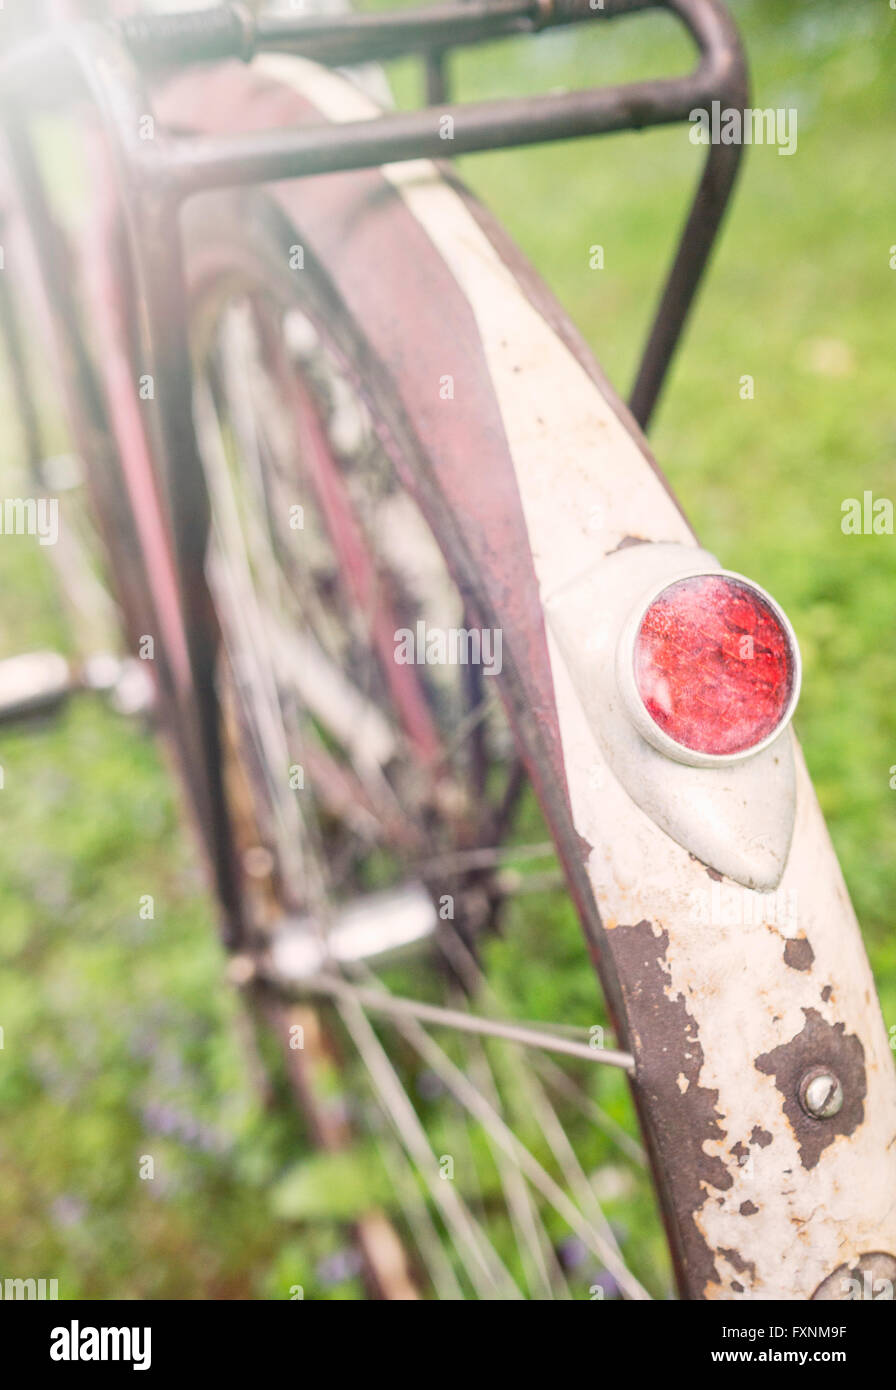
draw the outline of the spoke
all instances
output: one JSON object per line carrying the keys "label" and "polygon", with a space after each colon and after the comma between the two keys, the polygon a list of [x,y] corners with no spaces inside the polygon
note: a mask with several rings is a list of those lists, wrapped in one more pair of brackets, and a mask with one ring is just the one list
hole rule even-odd
{"label": "spoke", "polygon": [[[288,579],[281,561],[270,508],[276,504],[265,485],[266,472],[278,473],[278,459],[286,470],[295,469],[294,419],[290,410],[279,422],[275,406],[286,385],[278,374],[284,365],[277,356],[274,381],[267,376],[259,352],[272,341],[267,320],[254,299],[230,316],[223,342],[228,397],[240,454],[257,495],[255,508],[247,515],[245,528],[252,545],[251,574],[260,599],[259,618],[263,626],[264,647],[277,688],[297,693],[300,703],[341,747],[356,783],[360,782],[366,793],[365,800],[383,826],[383,839],[409,850],[419,839],[419,832],[401,808],[384,771],[405,745],[392,720],[370,696],[375,656],[369,646],[365,689],[355,684],[342,666],[309,630],[308,607],[321,619],[316,593],[304,573]],[[367,610],[362,619],[363,632],[370,635],[383,616],[378,574],[370,567],[363,597]],[[339,490],[343,486],[334,473],[332,482]],[[296,608],[297,588],[301,591],[301,601]],[[263,419],[258,419],[259,393]],[[315,756],[305,743],[308,758]]]}
{"label": "spoke", "polygon": [[491,709],[495,707],[497,700],[497,696],[487,695],[460,721],[450,741],[444,749],[443,760],[447,763],[457,754],[465,742],[480,730]]}
{"label": "spoke", "polygon": [[344,749],[351,760],[362,771],[383,769],[394,757],[397,750],[396,737],[377,707],[362,695],[332,660],[326,655],[313,637],[278,620],[268,611],[265,621],[265,635],[279,659],[279,673],[284,686],[295,690],[302,702]]}
{"label": "spoke", "polygon": [[[647,1157],[643,1147],[624,1130],[622,1126],[589,1096],[548,1056],[536,1055],[533,1060],[536,1070],[561,1095],[575,1104],[579,1110],[609,1137],[621,1151],[641,1168],[647,1168]],[[488,988],[486,979],[477,962],[460,936],[456,931],[443,934],[440,944],[469,993],[481,996]],[[540,1023],[540,1028],[562,1032],[567,1031],[570,1026],[553,1023]]]}
{"label": "spoke", "polygon": [[[488,765],[486,742],[485,715],[476,722],[470,733],[470,781],[477,800],[484,795]],[[479,706],[484,703],[487,716],[490,701],[483,699],[483,682],[485,678],[480,664],[475,664],[463,669],[464,683],[472,713],[476,713]],[[469,629],[473,626],[465,612],[464,619],[464,627]]]}
{"label": "spoke", "polygon": [[419,1053],[424,1062],[438,1074],[460,1103],[467,1107],[517,1165],[531,1183],[589,1249],[599,1257],[625,1293],[634,1300],[650,1300],[650,1295],[628,1269],[615,1247],[586,1217],[465,1075],[430,1037],[415,1019],[405,1016],[399,1018],[397,1025],[403,1036]]}
{"label": "spoke", "polygon": [[301,989],[343,999],[353,999],[366,1010],[399,1018],[406,1017],[463,1032],[498,1038],[524,1046],[555,1052],[633,1072],[635,1059],[630,1053],[608,1049],[594,1049],[589,1043],[572,1040],[547,1031],[498,1019],[492,1019],[393,995],[381,990],[364,988],[338,976],[319,973],[302,981]]}
{"label": "spoke", "polygon": [[626,1132],[623,1127],[575,1084],[563,1070],[546,1057],[538,1057],[535,1065],[544,1079],[563,1097],[579,1107],[582,1113],[598,1127],[634,1162],[641,1168],[647,1168],[647,1157],[643,1147]]}
{"label": "spoke", "polygon": [[[518,1167],[495,1142],[486,1130],[486,1139],[497,1167],[516,1241],[524,1265],[528,1270],[529,1285],[543,1299],[552,1301],[556,1298],[569,1301],[572,1295],[529,1187]],[[497,1110],[500,1104],[500,1097],[486,1052],[477,1040],[470,1044],[469,1072],[481,1092]]]}
{"label": "spoke", "polygon": [[533,1084],[531,1078],[524,1068],[516,1067],[517,1083],[521,1085],[532,1113],[563,1173],[566,1184],[582,1211],[616,1252],[620,1260],[624,1260],[615,1235],[590,1182],[581,1166],[557,1113],[541,1086],[537,1083]]}
{"label": "spoke", "polygon": [[[581,1208],[616,1251],[620,1259],[625,1261],[614,1233],[589,1180],[581,1166],[558,1115],[544,1089],[527,1068],[520,1065],[517,1056],[505,1053],[499,1061],[505,1070],[512,1069],[514,1082],[523,1095],[525,1114],[533,1116],[563,1173],[567,1186],[576,1197]],[[452,939],[456,947],[454,954],[455,960],[462,970],[468,988],[473,988],[492,1010],[499,1004],[478,964],[460,937],[454,932]]]}
{"label": "spoke", "polygon": [[[412,828],[404,821],[394,795],[381,771],[397,753],[397,737],[381,710],[364,696],[307,630],[307,618],[291,611],[290,595],[272,547],[261,447],[249,383],[260,378],[260,365],[252,359],[246,337],[249,328],[242,315],[234,314],[224,335],[224,357],[227,385],[240,457],[255,482],[256,510],[244,510],[245,561],[242,567],[246,589],[253,590],[254,614],[262,630],[253,630],[255,650],[262,649],[270,667],[280,720],[284,718],[278,690],[296,691],[304,708],[315,716],[347,754],[353,772],[344,771],[342,781],[350,776],[366,790],[361,800],[392,831],[400,827],[402,840],[411,835]],[[330,758],[331,778],[339,792],[338,766]],[[231,545],[240,543],[230,530],[228,540]],[[306,746],[307,759],[314,761],[315,752]],[[325,798],[330,788],[325,784],[321,792]],[[265,514],[263,522],[257,514],[257,508]]]}
{"label": "spoke", "polygon": [[50,548],[64,600],[72,609],[78,620],[71,627],[82,655],[94,652],[117,652],[120,646],[119,621],[110,593],[100,579],[93,559],[91,542],[96,543],[84,519],[80,505],[69,507],[67,502],[66,526],[60,527],[56,544]]}
{"label": "spoke", "polygon": [[[210,563],[213,585],[228,598],[218,608],[227,612],[231,624],[222,624],[222,636],[234,673],[247,695],[241,703],[253,712],[252,731],[279,835],[284,842],[296,841],[296,853],[300,844],[298,829],[299,813],[295,798],[288,797],[286,778],[290,760],[278,694],[266,657],[266,647],[258,642],[260,623],[258,600],[252,582],[239,506],[231,484],[224,442],[208,385],[201,380],[196,387],[196,416],[213,508],[213,523],[216,540]],[[279,779],[272,773],[275,768],[283,769]]]}
{"label": "spoke", "polygon": [[417,1114],[392,1064],[360,1006],[354,1000],[344,999],[339,1007],[340,1015],[364,1062],[386,1111],[416,1168],[426,1183],[461,1253],[465,1256],[467,1272],[480,1298],[486,1299],[497,1293],[506,1298],[521,1298],[521,1293],[486,1236],[451,1183],[441,1179],[438,1162]]}
{"label": "spoke", "polygon": [[537,874],[523,874],[513,868],[499,871],[495,879],[495,886],[503,898],[514,897],[531,893],[555,892],[563,888],[566,881],[562,871],[558,870],[553,872]]}
{"label": "spoke", "polygon": [[439,1301],[464,1301],[464,1294],[444,1249],[443,1243],[426,1203],[419,1192],[416,1181],[416,1170],[405,1149],[392,1130],[385,1129],[378,1137],[378,1145],[386,1168],[391,1171],[397,1166],[412,1176],[412,1184],[394,1183],[395,1190],[412,1236],[426,1266],[429,1277]]}
{"label": "spoke", "polygon": [[[313,736],[303,741],[301,751],[302,765],[320,802],[329,812],[362,839],[370,843],[381,842],[403,848],[416,848],[419,842],[418,830],[404,816],[402,809],[392,795],[381,799],[368,786],[363,784],[351,765],[339,761]],[[340,875],[334,874],[335,881],[340,881]]]}
{"label": "spoke", "polygon": [[508,834],[521,799],[528,783],[528,777],[525,765],[521,757],[516,753],[508,770],[503,792],[494,812],[491,827],[491,837],[493,841],[500,844]]}
{"label": "spoke", "polygon": [[556,850],[552,841],[529,845],[499,845],[459,851],[437,856],[422,862],[416,866],[418,872],[430,874],[441,872],[451,873],[459,871],[490,868],[508,861],[554,857]]}
{"label": "spoke", "polygon": [[347,593],[360,611],[370,613],[368,630],[371,651],[377,654],[383,676],[408,738],[424,762],[434,761],[440,754],[440,740],[422,687],[413,668],[395,663],[394,633],[400,628],[379,580],[376,563],[357,518],[341,472],[333,464],[331,450],[318,412],[306,387],[287,360],[281,336],[255,303],[255,316],[274,379],[289,405],[296,450],[303,461],[340,562],[340,573]]}

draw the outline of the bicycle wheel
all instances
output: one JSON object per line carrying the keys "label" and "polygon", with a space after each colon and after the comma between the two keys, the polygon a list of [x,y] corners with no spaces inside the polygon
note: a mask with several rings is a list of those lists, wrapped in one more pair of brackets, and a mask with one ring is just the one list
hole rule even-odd
{"label": "bicycle wheel", "polygon": [[[213,515],[208,575],[222,636],[221,699],[227,716],[228,783],[250,890],[252,927],[262,980],[257,989],[283,1034],[297,1026],[306,1044],[291,1060],[317,1139],[332,1151],[373,1135],[379,1156],[368,1158],[372,1174],[388,1173],[386,1205],[410,1254],[398,1286],[450,1297],[646,1296],[641,1279],[662,1295],[669,1284],[657,1222],[636,1278],[588,1173],[609,1156],[622,1207],[636,1213],[641,1234],[652,1203],[639,1145],[600,1103],[623,1108],[621,1080],[601,1083],[587,1057],[598,1005],[580,1006],[577,1027],[565,999],[557,1032],[541,1029],[544,1042],[579,1052],[570,1070],[546,1051],[534,1065],[513,1045],[458,1032],[478,1016],[527,1018],[526,995],[514,1000],[508,988],[525,963],[517,943],[494,991],[489,968],[508,946],[497,930],[508,893],[545,892],[545,845],[513,847],[515,813],[524,799],[525,779],[493,687],[496,656],[483,638],[420,512],[378,441],[387,421],[357,393],[358,363],[336,353],[324,304],[298,286],[260,199],[233,197],[196,204],[185,224],[196,371],[196,427]],[[309,1040],[339,1059],[343,1114],[335,1127],[320,1120],[321,1071],[332,1070]],[[401,661],[401,648],[422,635],[461,644],[458,661]],[[450,1013],[431,1016],[449,1032],[428,1033],[416,1013],[403,1012],[382,1024],[397,995]],[[377,1278],[377,1238],[369,1238],[365,1251],[374,1286],[389,1293],[389,1276]],[[591,970],[582,950],[566,985],[580,991]],[[290,985],[306,1009],[283,1012]],[[536,819],[524,806],[529,839]],[[588,1260],[575,1273],[573,1250]],[[424,1180],[417,1194],[406,1170]],[[235,967],[253,972],[247,955]]]}
{"label": "bicycle wheel", "polygon": [[[270,201],[196,202],[189,254],[199,349],[197,409],[209,488],[241,558],[240,582],[212,551],[222,630],[230,639],[240,762],[267,790],[253,800],[277,910],[346,926],[331,906],[326,866],[340,862],[357,888],[408,888],[432,862],[410,848],[415,828],[438,840],[436,859],[497,849],[486,808],[504,735],[484,725],[460,789],[443,745],[466,715],[425,659],[399,674],[388,662],[388,640],[455,591],[455,622],[503,632],[503,672],[497,677],[517,746],[524,751],[621,1037],[637,1059],[636,1093],[681,1290],[691,1297],[812,1297],[843,1263],[879,1255],[892,1217],[884,1197],[896,1111],[891,1062],[859,936],[803,765],[793,761],[794,841],[779,854],[782,891],[799,895],[799,921],[775,920],[766,901],[754,915],[706,935],[694,931],[694,912],[719,882],[735,896],[768,878],[762,833],[746,821],[731,836],[736,851],[724,866],[666,833],[609,771],[595,736],[603,652],[587,647],[595,551],[622,572],[646,541],[693,549],[694,538],[655,471],[639,434],[560,312],[472,201],[428,164],[282,185]],[[287,59],[252,75],[230,70],[179,85],[166,105],[172,124],[198,130],[370,116],[369,104],[344,81]],[[282,595],[303,589],[318,630],[285,681],[276,661],[259,690],[241,701],[240,651],[233,614],[278,610],[247,625],[265,646],[297,625]],[[282,731],[281,689],[300,706],[301,673],[310,710],[318,802],[310,828],[274,803],[278,765],[304,769],[302,734]],[[359,445],[371,474],[357,467],[352,449],[335,465],[320,402],[332,393],[362,402],[389,468]],[[420,593],[420,563],[402,566],[388,542],[426,529],[388,517],[389,503],[405,491],[435,536],[451,577]],[[414,1124],[360,1005],[384,1007],[358,978],[340,999],[404,1122]],[[441,937],[482,960],[501,885],[487,881],[482,908],[465,912]],[[302,511],[319,567],[289,583],[285,503]],[[818,1067],[841,1082],[844,1103],[828,1116],[807,1109],[802,1083]],[[586,1228],[489,1115],[492,1143],[501,1135],[543,1198],[549,1191],[584,1242],[601,1223]],[[306,846],[311,875],[289,872],[275,834]],[[373,730],[373,774],[349,737],[354,723]],[[481,1278],[505,1279],[475,1240],[465,1248]],[[290,493],[288,456],[306,460],[308,498]],[[440,1081],[486,1113],[442,1057]],[[599,1253],[630,1295],[638,1296],[608,1247]],[[866,1175],[859,1204],[847,1195],[857,1167]],[[556,943],[532,943],[542,972]],[[376,867],[358,852],[382,836]],[[262,536],[260,558],[245,552],[250,534]],[[276,442],[298,427],[303,448]],[[513,805],[519,773],[512,774],[504,804]],[[751,793],[754,820],[769,803]],[[336,634],[325,630],[328,613],[340,613]],[[574,1169],[580,1203],[592,1200]],[[400,734],[394,745],[374,715]],[[527,1228],[519,1206],[511,1226]]]}

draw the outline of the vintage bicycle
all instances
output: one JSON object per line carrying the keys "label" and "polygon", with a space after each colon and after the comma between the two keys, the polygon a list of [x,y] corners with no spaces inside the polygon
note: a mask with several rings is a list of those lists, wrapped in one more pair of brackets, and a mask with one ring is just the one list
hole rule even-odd
{"label": "vintage bicycle", "polygon": [[[558,1222],[601,1262],[622,1297],[645,1298],[574,1142],[594,1126],[653,1177],[679,1295],[691,1299],[847,1299],[857,1279],[895,1280],[896,1097],[892,1061],[858,927],[790,723],[800,688],[799,650],[787,617],[768,593],[700,548],[645,443],[646,428],[736,177],[741,146],[712,144],[626,407],[567,317],[448,161],[461,153],[687,121],[693,109],[746,107],[746,64],[733,23],[718,0],[468,0],[431,9],[356,15],[270,15],[241,5],[48,24],[3,57],[0,74],[6,136],[5,235],[30,248],[33,276],[128,644],[152,673],[159,717],[209,866],[232,983],[282,1038],[287,1073],[316,1145],[332,1153],[350,1145],[375,1111],[398,1197],[353,1225],[371,1295],[386,1298],[554,1298],[572,1293],[556,1248]],[[514,819],[531,783],[614,1023],[616,1047],[578,1027],[528,1023],[489,991],[485,948],[515,881]],[[690,75],[576,93],[452,104],[448,55],[463,45],[661,8],[678,18],[698,51]],[[62,236],[32,139],[32,114],[46,104],[78,115],[88,158],[92,237],[75,253]],[[435,1115],[409,1095],[409,1079],[422,1064],[487,1139],[495,1179],[476,1195],[443,1178]],[[396,113],[343,69],[413,53],[426,65],[427,107]],[[45,454],[15,293],[4,276],[0,309],[35,481]],[[8,715],[59,700],[72,684],[69,667],[34,659],[5,701]],[[600,1066],[628,1074],[645,1150],[613,1124],[588,1087]]]}

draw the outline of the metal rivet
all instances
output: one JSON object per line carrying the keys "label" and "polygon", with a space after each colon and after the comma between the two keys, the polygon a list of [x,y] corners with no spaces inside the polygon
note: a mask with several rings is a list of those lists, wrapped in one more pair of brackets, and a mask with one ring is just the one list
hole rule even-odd
{"label": "metal rivet", "polygon": [[844,1100],[843,1087],[838,1077],[826,1067],[816,1067],[807,1072],[800,1081],[799,1094],[800,1103],[807,1114],[816,1119],[827,1119],[837,1115],[842,1108]]}

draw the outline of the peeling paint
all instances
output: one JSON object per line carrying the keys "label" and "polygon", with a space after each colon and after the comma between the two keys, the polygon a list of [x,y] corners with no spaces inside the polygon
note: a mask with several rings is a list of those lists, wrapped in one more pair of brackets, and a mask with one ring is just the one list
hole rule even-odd
{"label": "peeling paint", "polygon": [[787,940],[783,954],[784,961],[790,968],[801,971],[809,970],[814,960],[814,953],[808,940],[802,937]]}
{"label": "peeling paint", "polygon": [[[669,972],[665,960],[669,936],[644,919],[633,925],[619,925],[612,938],[614,960],[625,985],[626,1001],[642,1048],[638,1082],[647,1103],[658,1117],[657,1138],[664,1163],[674,1168],[681,1186],[679,1212],[689,1211],[692,1217],[682,1232],[683,1257],[690,1279],[706,1282],[717,1276],[713,1255],[693,1215],[707,1202],[710,1187],[721,1192],[731,1187],[733,1180],[722,1159],[709,1153],[706,1146],[726,1139],[717,1105],[718,1092],[699,1085],[704,1058],[695,1021],[689,1010],[683,993],[671,993]],[[681,1107],[682,1078],[686,1084],[688,1107]]]}
{"label": "peeling paint", "polygon": [[615,547],[605,552],[608,555],[616,553],[631,546],[644,544],[648,543],[646,538],[634,535],[625,535]]}
{"label": "peeling paint", "polygon": [[[773,1077],[782,1096],[784,1113],[796,1137],[803,1168],[810,1169],[817,1164],[824,1150],[839,1136],[852,1134],[863,1120],[866,1085],[863,1046],[856,1036],[846,1034],[843,1023],[831,1025],[813,1008],[804,1008],[805,1026],[788,1042],[757,1058],[755,1064],[758,1071]],[[813,1067],[827,1067],[840,1079],[844,1094],[844,1104],[839,1114],[824,1120],[814,1119],[805,1113],[799,1101],[799,1084],[806,1072]]]}
{"label": "peeling paint", "polygon": [[751,1280],[755,1279],[756,1271],[754,1262],[744,1259],[740,1252],[734,1249],[724,1248],[719,1253],[740,1273],[747,1273]]}

